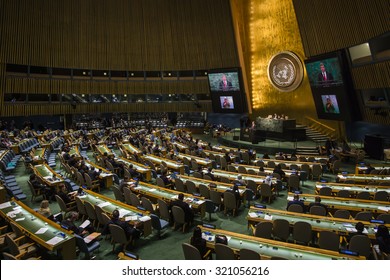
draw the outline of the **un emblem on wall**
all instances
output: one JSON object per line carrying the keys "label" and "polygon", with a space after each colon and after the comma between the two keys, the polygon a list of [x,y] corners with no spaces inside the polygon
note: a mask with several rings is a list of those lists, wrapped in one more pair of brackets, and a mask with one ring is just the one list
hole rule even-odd
{"label": "un emblem on wall", "polygon": [[268,67],[268,77],[272,85],[277,89],[284,92],[289,92],[295,90],[301,83],[303,79],[303,66],[301,61],[297,55],[289,51],[283,51],[273,56],[270,60]]}

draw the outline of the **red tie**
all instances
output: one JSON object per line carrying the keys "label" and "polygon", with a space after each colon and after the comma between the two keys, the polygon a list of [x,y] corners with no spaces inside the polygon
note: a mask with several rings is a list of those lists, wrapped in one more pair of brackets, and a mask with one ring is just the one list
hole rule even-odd
{"label": "red tie", "polygon": [[327,79],[325,72],[323,75],[324,77],[324,81],[328,80]]}

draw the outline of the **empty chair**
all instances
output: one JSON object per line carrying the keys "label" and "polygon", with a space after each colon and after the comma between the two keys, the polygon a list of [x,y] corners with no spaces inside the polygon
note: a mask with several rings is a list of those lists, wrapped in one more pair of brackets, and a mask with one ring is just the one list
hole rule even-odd
{"label": "empty chair", "polygon": [[197,178],[202,179],[203,177],[201,173],[197,171],[193,172],[193,177]]}
{"label": "empty chair", "polygon": [[38,247],[34,244],[36,243],[21,243],[25,241],[25,237],[23,237],[16,239],[12,239],[9,235],[5,235],[5,242],[11,255],[12,255],[18,259],[26,259],[37,254],[38,250]]}
{"label": "empty chair", "polygon": [[341,190],[337,193],[337,197],[349,198],[350,197],[350,193],[349,190]]}
{"label": "empty chair", "polygon": [[219,260],[235,260],[236,258],[233,250],[228,246],[224,244],[218,243],[214,245],[216,246],[215,247],[216,259]]}
{"label": "empty chair", "polygon": [[388,201],[388,195],[387,191],[380,191],[376,192],[374,196],[374,200],[379,201]]}
{"label": "empty chair", "polygon": [[268,198],[268,203],[271,203],[273,196],[272,187],[270,185],[263,183],[262,185],[261,183],[260,190],[261,200],[265,200],[263,199]]}
{"label": "empty chair", "polygon": [[378,215],[377,219],[380,220],[384,221],[386,225],[387,224],[390,224],[390,214],[387,214],[383,213],[379,215]]}
{"label": "empty chair", "polygon": [[340,170],[341,164],[341,160],[336,160],[332,163],[334,164],[331,164],[330,168],[330,172],[331,170],[333,174],[335,174],[339,172]]}
{"label": "empty chair", "polygon": [[310,243],[312,239],[312,228],[310,224],[306,222],[300,221],[298,221],[294,223],[293,230],[293,238],[296,243],[301,243],[306,245]]}
{"label": "empty chair", "polygon": [[319,195],[324,196],[332,196],[332,188],[328,187],[322,187],[319,191]]}
{"label": "empty chair", "polygon": [[256,166],[261,167],[265,167],[265,163],[261,160],[257,160],[256,162]]}
{"label": "empty chair", "polygon": [[273,225],[273,223],[269,221],[264,221],[257,224],[254,229],[253,235],[257,237],[269,239],[271,239],[272,235]]}
{"label": "empty chair", "polygon": [[114,192],[115,199],[118,201],[123,202],[125,201],[123,193],[122,193],[118,187],[114,186],[111,187],[113,192]]}
{"label": "empty chair", "polygon": [[238,173],[243,174],[247,174],[247,171],[245,167],[243,166],[238,166]]}
{"label": "empty chair", "polygon": [[204,176],[203,174],[203,178],[204,180],[213,181],[213,180],[210,176],[205,174]]}
{"label": "empty chair", "polygon": [[299,176],[295,175],[291,175],[288,180],[288,185],[289,191],[295,191],[299,190],[299,186],[300,184],[299,180]]}
{"label": "empty chair", "polygon": [[155,213],[156,207],[156,205],[152,204],[152,202],[146,197],[141,197],[142,206],[148,211],[151,213]]}
{"label": "empty chair", "polygon": [[224,201],[223,199],[224,205],[224,214],[225,212],[225,215],[228,210],[232,210],[233,214],[233,216],[235,216],[237,209],[237,203],[236,198],[234,194],[230,192],[225,192],[224,195]]}
{"label": "empty chair", "polygon": [[371,220],[373,215],[372,214],[371,212],[367,212],[364,211],[360,212],[356,214],[354,219],[356,220],[363,221],[369,221]]}
{"label": "empty chair", "polygon": [[221,208],[222,202],[222,198],[221,193],[218,192],[218,191],[211,189],[210,192],[210,198],[215,205],[218,206],[219,211]]}
{"label": "empty chair", "polygon": [[140,200],[136,194],[135,193],[131,193],[130,195],[131,205],[135,207],[140,206],[141,206],[141,204]]}
{"label": "empty chair", "polygon": [[169,222],[165,220],[161,219],[156,215],[154,214],[150,214],[151,220],[152,225],[153,229],[157,231],[157,235],[160,240],[161,237],[161,231],[169,226]]}
{"label": "empty chair", "polygon": [[233,172],[237,172],[237,171],[236,167],[232,165],[228,165],[228,170],[226,171]]}
{"label": "empty chair", "polygon": [[247,172],[249,175],[257,175],[257,174],[256,170],[252,169],[248,169]]}
{"label": "empty chair", "polygon": [[27,182],[31,192],[31,201],[34,201],[37,197],[41,196],[43,200],[44,199],[46,198],[45,195],[43,187],[42,189],[35,189],[30,181],[28,180]]}
{"label": "empty chair", "polygon": [[314,179],[320,180],[320,179],[322,175],[322,169],[321,165],[317,164],[313,164],[312,168],[311,177],[314,181]]}
{"label": "empty chair", "polygon": [[267,167],[271,168],[275,168],[276,164],[274,161],[268,161],[267,166]]}
{"label": "empty chair", "polygon": [[89,242],[91,243],[86,243],[82,236],[75,234],[76,242],[76,244],[80,251],[81,252],[85,254],[85,259],[91,259],[95,257],[91,255],[92,252],[100,248],[100,242],[99,242],[96,240]]}
{"label": "empty chair", "polygon": [[334,218],[349,219],[350,217],[351,216],[349,211],[348,210],[344,210],[340,209],[336,211],[333,216]]}
{"label": "empty chair", "polygon": [[211,198],[210,197],[210,192],[209,188],[205,185],[203,184],[199,184],[198,186],[200,194],[201,194],[201,196],[207,199]]}
{"label": "empty chair", "polygon": [[370,198],[370,193],[367,191],[361,191],[363,192],[359,192],[356,196],[356,199],[367,200],[371,199]]}
{"label": "empty chair", "polygon": [[160,218],[166,220],[166,221],[170,221],[170,214],[169,209],[167,204],[164,200],[158,199],[158,203]]}
{"label": "empty chair", "polygon": [[300,205],[296,204],[292,204],[288,207],[287,211],[291,212],[302,213],[303,213],[303,207]]}
{"label": "empty chair", "polygon": [[240,256],[240,260],[260,260],[261,258],[260,254],[252,250],[244,248],[241,248],[239,254]]}
{"label": "empty chair", "polygon": [[127,204],[131,205],[131,198],[130,194],[132,193],[131,189],[127,187],[125,187],[123,188],[124,202]]}
{"label": "empty chair", "polygon": [[175,181],[175,190],[181,192],[186,192],[184,183],[183,182],[180,178],[176,178]]}
{"label": "empty chair", "polygon": [[348,249],[352,251],[357,252],[360,254],[358,255],[365,256],[367,259],[371,252],[371,243],[370,238],[364,235],[353,235],[351,239],[348,246]]}
{"label": "empty chair", "polygon": [[199,250],[194,246],[188,243],[183,243],[182,246],[184,256],[185,260],[202,260],[207,258],[210,253],[210,251],[207,251],[207,256],[202,256]]}
{"label": "empty chair", "polygon": [[299,178],[302,183],[302,186],[304,186],[304,182],[307,181],[308,177],[308,174],[310,174],[305,171],[300,171]]}
{"label": "empty chair", "polygon": [[189,180],[187,180],[185,184],[187,189],[187,192],[191,194],[195,193],[199,192],[198,191],[194,182]]}
{"label": "empty chair", "polygon": [[93,190],[97,189],[98,192],[100,192],[100,182],[97,180],[92,181],[91,177],[86,173],[84,173],[85,181],[86,185],[89,190]]}
{"label": "empty chair", "polygon": [[319,234],[318,244],[321,249],[336,251],[338,252],[339,250],[340,243],[340,239],[339,235],[334,232],[326,231],[321,231]]}
{"label": "empty chair", "polygon": [[188,224],[185,219],[185,215],[184,211],[181,207],[177,206],[173,206],[172,208],[172,212],[174,225],[174,229],[176,229],[177,226],[182,226],[182,231],[185,232]]}
{"label": "empty chair", "polygon": [[287,241],[289,237],[290,233],[289,223],[287,220],[281,219],[275,219],[273,223],[273,234],[274,238],[284,241]]}
{"label": "empty chair", "polygon": [[297,164],[290,164],[289,169],[292,170],[299,170],[299,168]]}
{"label": "empty chair", "polygon": [[315,205],[310,207],[310,214],[315,215],[321,216],[325,216],[327,215],[327,211],[323,206]]}
{"label": "empty chair", "polygon": [[115,249],[115,245],[118,243],[123,246],[121,251],[125,251],[123,250],[126,249],[127,245],[131,243],[132,239],[131,237],[129,238],[127,238],[126,234],[123,228],[121,226],[111,223],[113,224],[109,224],[109,229],[111,236],[111,243],[113,244],[113,248],[112,250],[114,253]]}
{"label": "empty chair", "polygon": [[85,201],[84,203],[87,215],[90,220],[92,220],[93,226],[95,223],[99,224],[98,222],[96,213],[94,205],[92,205],[89,201]]}
{"label": "empty chair", "polygon": [[209,221],[211,221],[211,215],[212,213],[216,213],[219,209],[219,206],[215,205],[212,200],[208,199],[206,199],[205,202],[205,212],[209,214]]}
{"label": "empty chair", "polygon": [[61,210],[65,214],[71,211],[76,209],[77,206],[76,206],[75,202],[69,203],[70,204],[65,204],[65,203],[61,197],[57,195],[55,195],[55,198],[57,202],[58,203]]}
{"label": "empty chair", "polygon": [[77,207],[77,212],[78,210],[79,215],[81,218],[81,220],[84,220],[87,215],[87,214],[84,203],[81,200],[77,195],[75,198],[75,199]]}
{"label": "empty chair", "polygon": [[156,182],[159,187],[166,188],[166,186],[163,180],[164,179],[162,179],[159,177],[157,177],[156,180]]}

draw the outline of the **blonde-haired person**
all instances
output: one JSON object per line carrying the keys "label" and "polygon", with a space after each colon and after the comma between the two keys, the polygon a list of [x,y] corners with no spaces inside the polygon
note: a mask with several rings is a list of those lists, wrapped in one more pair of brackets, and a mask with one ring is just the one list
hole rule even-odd
{"label": "blonde-haired person", "polygon": [[47,200],[42,200],[41,205],[40,203],[40,207],[37,212],[42,215],[46,217],[48,217],[52,214],[51,211],[50,207],[49,206],[49,201]]}

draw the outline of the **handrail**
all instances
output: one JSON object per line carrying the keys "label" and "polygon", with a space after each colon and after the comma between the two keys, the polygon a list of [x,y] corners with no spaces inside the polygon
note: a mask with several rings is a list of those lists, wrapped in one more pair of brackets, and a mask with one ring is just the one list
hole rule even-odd
{"label": "handrail", "polygon": [[305,118],[322,126],[331,131],[335,133],[336,131],[337,130],[333,128],[318,121],[310,117],[306,116],[305,117]]}

